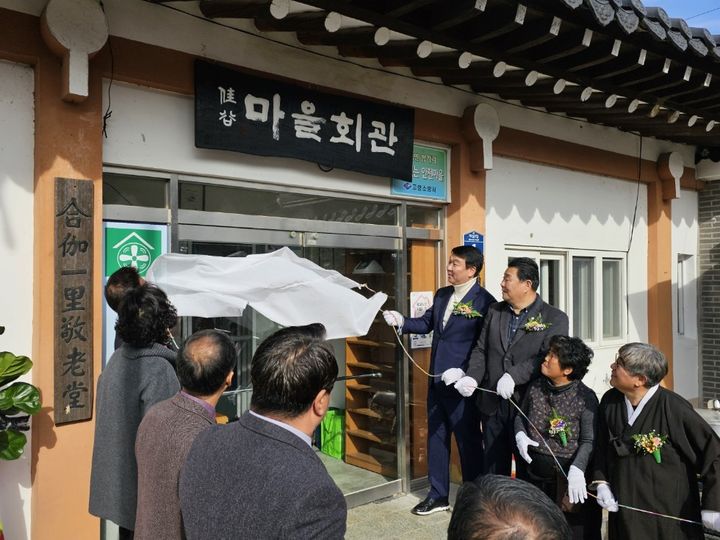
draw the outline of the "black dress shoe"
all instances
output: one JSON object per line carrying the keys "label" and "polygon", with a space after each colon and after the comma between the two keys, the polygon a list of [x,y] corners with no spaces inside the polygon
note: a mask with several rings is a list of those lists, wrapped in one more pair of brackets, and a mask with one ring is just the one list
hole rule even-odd
{"label": "black dress shoe", "polygon": [[428,496],[427,498],[412,508],[411,512],[414,514],[423,516],[437,512],[449,510],[450,506],[447,498],[437,499],[433,499]]}

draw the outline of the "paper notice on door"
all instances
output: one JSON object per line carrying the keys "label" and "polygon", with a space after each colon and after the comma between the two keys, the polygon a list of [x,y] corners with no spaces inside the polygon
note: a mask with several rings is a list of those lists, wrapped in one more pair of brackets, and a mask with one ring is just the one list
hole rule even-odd
{"label": "paper notice on door", "polygon": [[[411,318],[420,317],[432,306],[433,300],[433,295],[432,291],[410,292],[410,308]],[[430,348],[432,343],[432,332],[425,334],[410,334],[410,345],[411,349]]]}

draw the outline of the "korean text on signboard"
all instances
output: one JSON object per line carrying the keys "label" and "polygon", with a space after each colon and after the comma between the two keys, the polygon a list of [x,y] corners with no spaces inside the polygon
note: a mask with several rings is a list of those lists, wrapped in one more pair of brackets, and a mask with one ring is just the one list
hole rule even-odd
{"label": "korean text on signboard", "polygon": [[447,149],[431,147],[417,144],[413,146],[412,180],[408,181],[398,178],[392,179],[391,193],[396,195],[411,196],[429,199],[446,201],[448,197]]}
{"label": "korean text on signboard", "polygon": [[197,59],[195,66],[195,145],[200,148],[227,150],[259,155],[290,157],[313,162],[325,167],[334,167],[375,175],[409,180],[411,176],[414,126],[414,113],[412,109],[385,105],[321,92],[297,85],[256,77]]}
{"label": "korean text on signboard", "polygon": [[54,308],[55,343],[54,352],[54,418],[56,424],[88,419],[92,416],[93,393],[93,315],[92,311],[93,239],[93,181],[57,178],[55,182],[55,296]]}

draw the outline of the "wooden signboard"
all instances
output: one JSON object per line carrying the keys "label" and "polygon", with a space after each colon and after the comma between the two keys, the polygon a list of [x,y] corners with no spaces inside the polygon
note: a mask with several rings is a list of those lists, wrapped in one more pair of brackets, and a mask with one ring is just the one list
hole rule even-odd
{"label": "wooden signboard", "polygon": [[92,310],[93,242],[93,182],[88,180],[57,178],[55,182],[55,250],[54,355],[54,420],[57,425],[91,418],[93,401],[93,314]]}
{"label": "wooden signboard", "polygon": [[288,157],[317,163],[322,169],[337,168],[410,181],[412,177],[412,162],[414,131],[414,110],[320,91],[312,88],[254,76],[202,60],[195,61],[195,145],[199,148],[226,150],[258,155]]}

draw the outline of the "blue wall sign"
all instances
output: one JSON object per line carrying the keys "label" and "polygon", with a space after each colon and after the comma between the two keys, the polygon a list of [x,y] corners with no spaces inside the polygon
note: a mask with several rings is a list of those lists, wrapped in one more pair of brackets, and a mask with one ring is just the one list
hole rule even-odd
{"label": "blue wall sign", "polygon": [[482,254],[484,251],[484,236],[476,231],[470,231],[470,232],[463,234],[463,245],[468,246],[472,246],[478,249]]}

